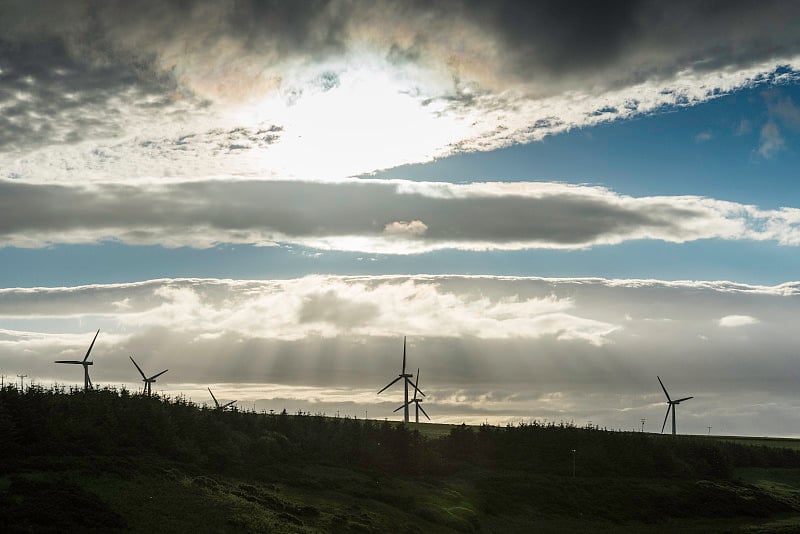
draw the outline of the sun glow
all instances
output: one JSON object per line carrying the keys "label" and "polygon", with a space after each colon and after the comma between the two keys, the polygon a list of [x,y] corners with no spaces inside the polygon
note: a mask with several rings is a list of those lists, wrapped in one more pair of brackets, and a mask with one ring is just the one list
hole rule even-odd
{"label": "sun glow", "polygon": [[447,112],[447,100],[436,97],[446,93],[446,81],[421,72],[409,73],[379,62],[357,61],[315,70],[316,74],[294,78],[305,80],[299,84],[286,83],[279,93],[259,103],[255,109],[239,110],[239,114],[259,117],[264,122],[278,124],[283,128],[280,142],[259,152],[265,166],[286,176],[319,179],[339,178],[432,158],[445,152],[450,145],[467,135],[469,124]]}

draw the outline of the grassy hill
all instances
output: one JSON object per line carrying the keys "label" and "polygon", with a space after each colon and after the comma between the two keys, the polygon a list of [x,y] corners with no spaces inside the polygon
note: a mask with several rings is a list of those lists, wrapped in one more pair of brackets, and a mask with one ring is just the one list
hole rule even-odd
{"label": "grassy hill", "polygon": [[658,435],[581,429],[566,425],[481,426],[409,425],[313,415],[263,414],[210,410],[180,399],[153,398],[107,389],[81,392],[36,388],[21,392],[12,387],[0,389],[0,516],[6,532],[118,531],[277,532],[635,532],[795,532],[800,529],[800,454],[793,440],[767,440]]}

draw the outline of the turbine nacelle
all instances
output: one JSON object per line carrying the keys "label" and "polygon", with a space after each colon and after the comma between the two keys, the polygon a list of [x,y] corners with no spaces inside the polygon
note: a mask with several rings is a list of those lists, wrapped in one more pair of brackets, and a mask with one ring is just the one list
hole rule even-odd
{"label": "turbine nacelle", "polygon": [[160,372],[150,377],[146,376],[140,367],[135,361],[132,356],[129,356],[130,359],[139,372],[142,377],[142,380],[145,384],[144,391],[147,395],[151,395],[151,385],[157,381],[156,379],[160,376],[168,371],[168,369]]}
{"label": "turbine nacelle", "polygon": [[667,399],[668,408],[666,413],[661,432],[663,433],[667,421],[671,411],[672,413],[672,434],[675,435],[676,433],[676,406],[682,402],[690,399],[695,398],[693,396],[672,400],[667,391],[661,379],[657,376],[659,382],[664,392]]}
{"label": "turbine nacelle", "polygon": [[420,404],[423,400],[417,397],[417,393],[423,393],[418,387],[419,381],[419,367],[417,373],[417,378],[415,383],[413,383],[414,387],[414,394],[413,398],[394,410],[393,409],[393,413],[398,411],[401,409],[408,407],[411,403],[415,403],[415,422],[419,424],[419,410],[423,413],[429,421],[431,420],[429,416],[425,411]]}
{"label": "turbine nacelle", "polygon": [[403,357],[401,373],[392,381],[379,391],[378,390],[378,395],[399,381],[403,379],[405,392],[404,401],[404,405],[397,409],[405,407],[404,416],[404,420],[407,424],[409,420],[408,406],[409,402],[408,395],[408,387],[410,385],[415,387],[415,396],[417,391],[424,396],[426,395],[420,390],[416,390],[416,386],[410,379],[415,375],[406,373],[406,338],[404,335]]}
{"label": "turbine nacelle", "polygon": [[83,360],[62,360],[56,361],[53,363],[68,364],[81,364],[84,368],[84,387],[87,391],[92,385],[88,370],[89,366],[93,365],[93,362],[88,360],[88,358],[91,352],[100,330],[98,329],[91,343]]}

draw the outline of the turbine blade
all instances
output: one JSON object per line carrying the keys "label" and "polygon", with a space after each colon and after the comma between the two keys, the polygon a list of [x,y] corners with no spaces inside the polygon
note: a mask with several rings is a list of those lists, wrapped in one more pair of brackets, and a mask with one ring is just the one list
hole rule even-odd
{"label": "turbine blade", "polygon": [[688,397],[680,399],[673,401],[674,404],[680,403],[680,402],[694,398],[695,397],[691,396],[689,397]]}
{"label": "turbine blade", "polygon": [[422,396],[426,396],[424,392],[416,387],[416,386],[413,381],[411,381],[408,377],[404,377],[405,379],[411,387],[416,388],[416,392],[417,390]]}
{"label": "turbine blade", "polygon": [[402,373],[403,374],[405,374],[406,362],[406,337],[404,336],[403,356]]}
{"label": "turbine blade", "polygon": [[659,382],[669,402],[671,399],[668,394],[666,389],[663,384],[663,383],[660,378],[660,377],[657,376]]}
{"label": "turbine blade", "polygon": [[413,383],[414,389],[413,401],[417,399],[417,394],[419,391],[418,387],[419,379],[420,369],[418,368],[416,379],[417,380]]}
{"label": "turbine blade", "polygon": [[669,403],[668,407],[662,427],[661,433],[663,433],[665,427],[670,411],[673,407],[673,405]]}
{"label": "turbine blade", "polygon": [[377,394],[379,394],[391,386],[403,377],[401,376],[399,376],[396,378],[386,386],[380,390]]}
{"label": "turbine blade", "polygon": [[138,365],[132,357],[133,356],[129,356],[130,359],[133,363],[143,378],[144,379],[148,378],[146,376]]}
{"label": "turbine blade", "polygon": [[417,402],[417,406],[422,412],[426,417],[429,420],[431,420],[427,413],[425,411],[423,407],[418,403]]}
{"label": "turbine blade", "polygon": [[238,401],[234,400],[222,405],[222,408],[223,410],[231,406],[237,402]]}
{"label": "turbine blade", "polygon": [[100,330],[98,329],[91,343],[83,360],[83,362],[87,360],[99,333]]}
{"label": "turbine blade", "polygon": [[400,406],[394,410],[393,409],[393,413],[394,413],[402,409],[407,405],[404,404]]}
{"label": "turbine blade", "polygon": [[150,377],[149,380],[153,380],[153,381],[159,376],[160,376],[168,371],[168,369]]}
{"label": "turbine blade", "polygon": [[83,364],[83,362],[81,361],[55,361],[54,363],[73,364]]}
{"label": "turbine blade", "polygon": [[215,397],[213,393],[210,389],[211,388],[207,388],[212,397],[213,400],[217,408],[221,407],[220,406],[219,403]]}

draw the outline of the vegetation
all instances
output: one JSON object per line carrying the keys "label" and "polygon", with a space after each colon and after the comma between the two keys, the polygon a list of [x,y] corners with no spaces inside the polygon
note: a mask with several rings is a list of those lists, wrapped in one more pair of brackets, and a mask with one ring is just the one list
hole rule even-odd
{"label": "vegetation", "polygon": [[747,527],[753,532],[790,532],[800,523],[800,452],[790,446],[778,447],[702,437],[678,437],[577,428],[571,425],[453,426],[446,434],[427,436],[403,424],[312,415],[266,414],[208,409],[179,398],[148,397],[110,389],[82,391],[34,387],[24,391],[5,386],[0,393],[0,518],[16,532],[147,530],[170,531],[334,532],[441,531],[530,531],[533,526],[546,531],[683,531],[714,532]]}

